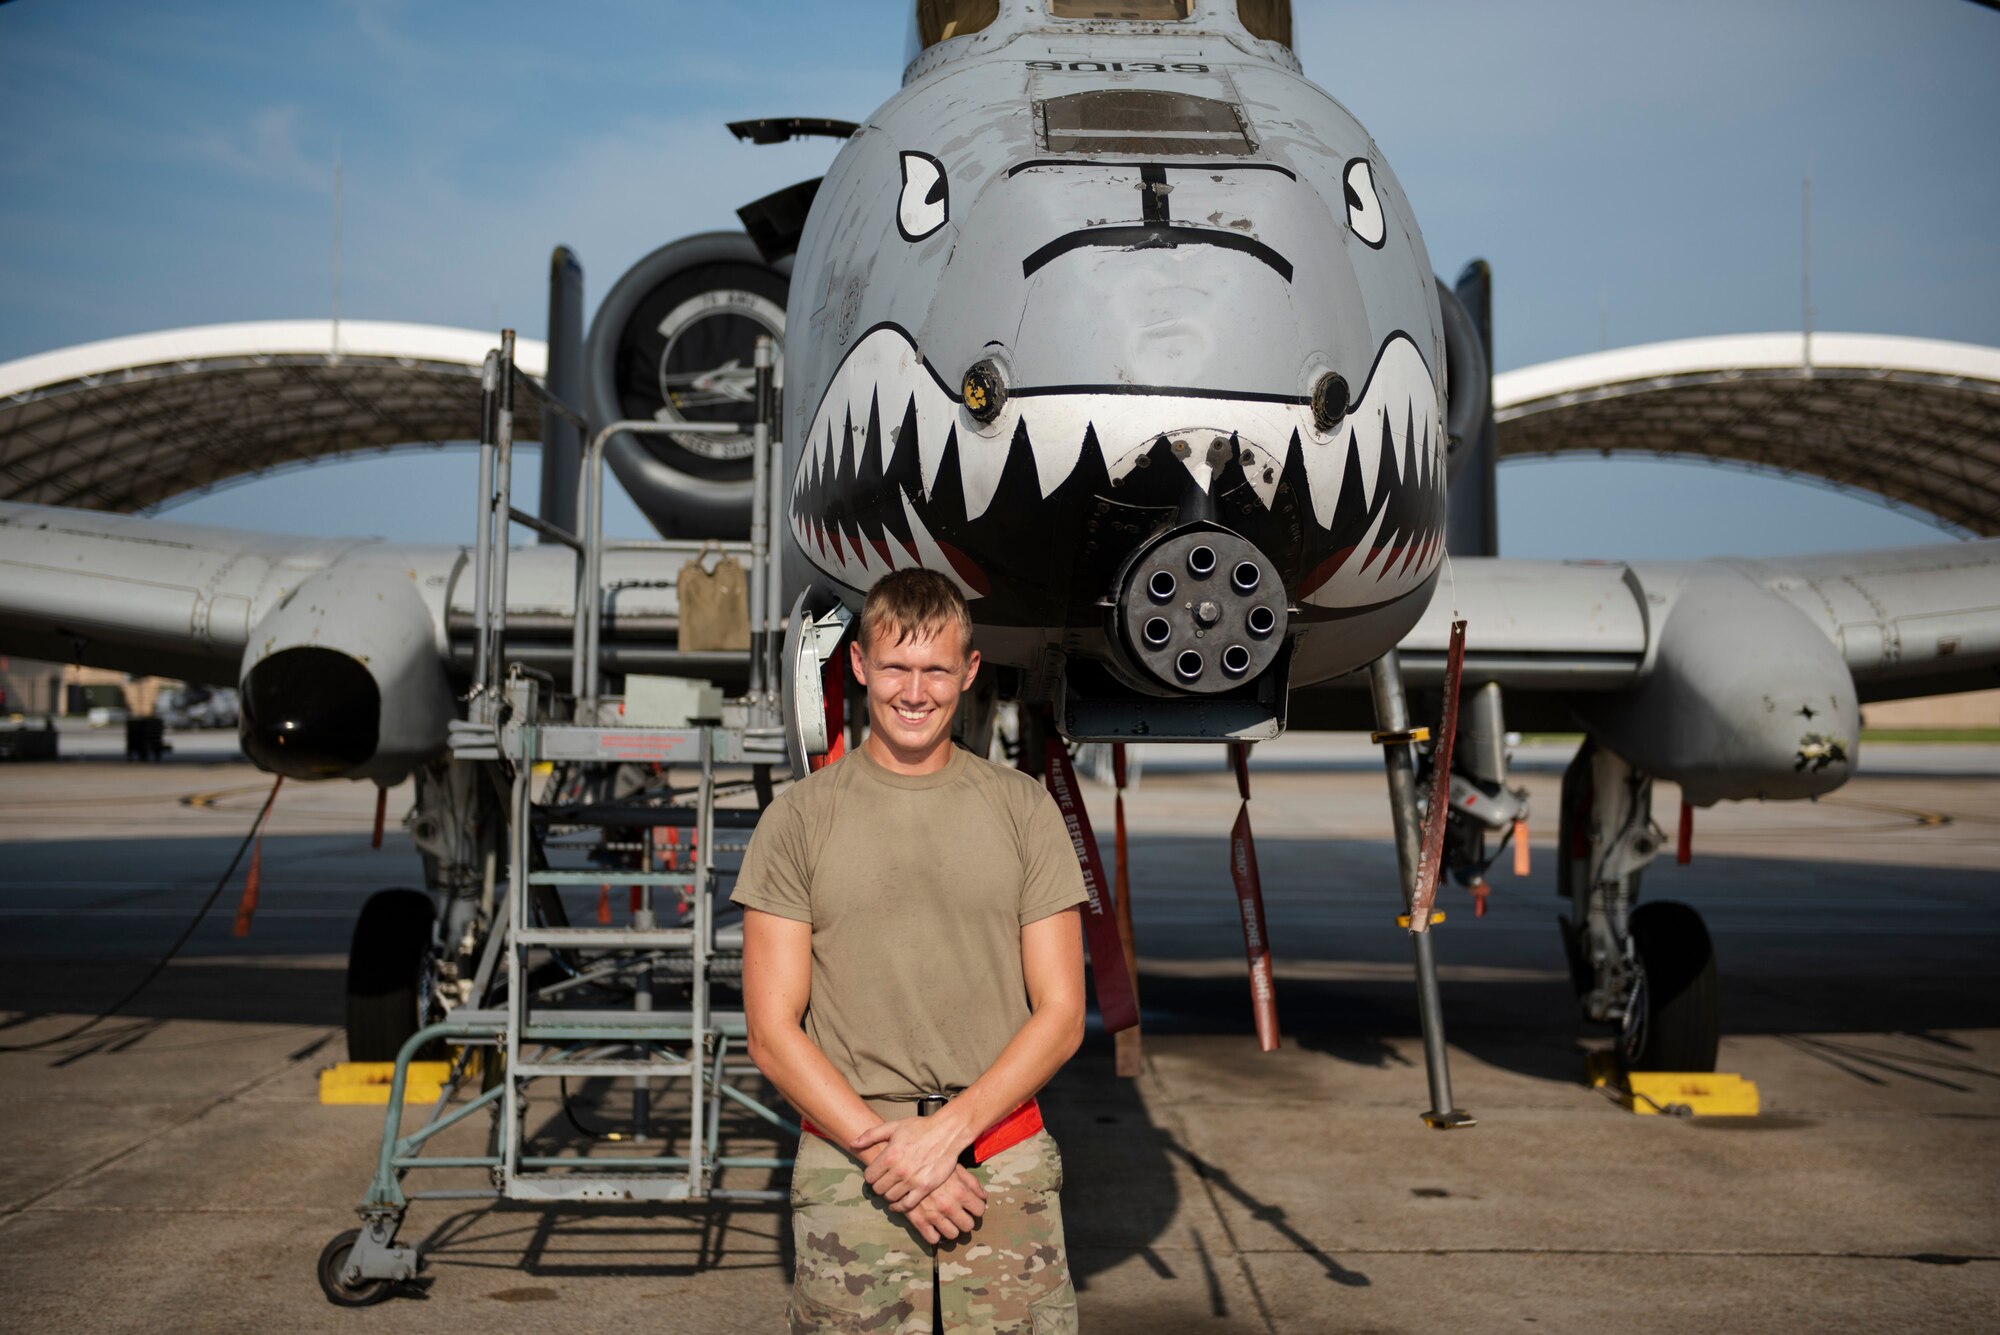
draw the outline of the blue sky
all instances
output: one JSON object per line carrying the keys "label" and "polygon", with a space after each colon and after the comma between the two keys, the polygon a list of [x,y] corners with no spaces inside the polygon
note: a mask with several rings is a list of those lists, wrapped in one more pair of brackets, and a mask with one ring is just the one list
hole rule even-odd
{"label": "blue sky", "polygon": [[[0,360],[121,334],[211,322],[325,315],[329,309],[333,161],[344,166],[343,314],[541,333],[547,251],[566,242],[584,258],[590,307],[630,263],[668,238],[733,222],[736,205],[824,169],[827,141],[763,148],[736,145],[722,123],[751,114],[865,115],[897,86],[906,9],[900,3],[398,3],[393,0],[287,0],[286,4],[20,0],[0,6]],[[2000,15],[1961,0],[1634,4],[1532,3],[1300,4],[1300,58],[1372,131],[1410,195],[1440,273],[1484,254],[1497,270],[1497,361],[1502,370],[1611,345],[1798,327],[1801,176],[1813,171],[1816,327],[2000,343],[2000,180],[1989,136],[2000,118]],[[1502,546],[1509,555],[1686,556],[1897,544],[1937,537],[1922,520],[1798,483],[1654,461],[1509,464],[1501,473]],[[469,454],[377,458],[285,474],[194,499],[171,512],[193,522],[448,542],[470,537],[473,482]],[[641,531],[628,504],[612,526]]]}

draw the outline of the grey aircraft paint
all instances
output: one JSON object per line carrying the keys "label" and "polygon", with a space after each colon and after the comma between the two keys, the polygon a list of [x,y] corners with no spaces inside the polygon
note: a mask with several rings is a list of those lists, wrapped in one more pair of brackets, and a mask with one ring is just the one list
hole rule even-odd
{"label": "grey aircraft paint", "polygon": [[[1225,5],[1178,24],[1060,23],[1041,4],[1011,3],[982,32],[941,42],[912,63],[905,86],[843,145],[816,195],[795,262],[787,316],[787,457],[792,586],[814,582],[853,603],[887,570],[918,564],[951,576],[971,599],[987,656],[1026,667],[1051,646],[1105,663],[1122,682],[1151,695],[1227,687],[1211,668],[1199,681],[1175,680],[1106,626],[1105,601],[1127,601],[1149,546],[1190,527],[1244,540],[1272,581],[1222,617],[1200,649],[1212,659],[1248,638],[1229,622],[1263,605],[1301,639],[1289,662],[1294,684],[1355,669],[1390,648],[1424,610],[1443,554],[1445,346],[1430,265],[1408,201],[1367,133],[1276,44],[1252,39]],[[1001,385],[997,414],[975,414],[961,388],[976,365]],[[1332,414],[1315,418],[1313,391],[1330,375],[1342,386]]]}
{"label": "grey aircraft paint", "polygon": [[[1249,37],[1225,4],[1178,24],[1056,23],[1039,0],[1004,0],[988,27],[913,55],[901,90],[841,148],[806,218],[784,320],[789,576],[853,601],[884,570],[916,562],[944,571],[971,592],[988,658],[1032,669],[1060,651],[1074,664],[1103,659],[1140,719],[1230,680],[1195,687],[1144,661],[1148,605],[1106,606],[1145,588],[1133,553],[1207,545],[1257,563],[1257,589],[1215,601],[1246,621],[1264,598],[1286,652],[1252,654],[1250,674],[1294,686],[1329,680],[1403,641],[1410,681],[1426,686],[1452,612],[1471,621],[1470,679],[1561,701],[1646,769],[1712,798],[1826,791],[1853,769],[1854,701],[1987,685],[2000,658],[1999,543],[1771,561],[1596,566],[1461,558],[1452,596],[1437,598],[1445,475],[1446,344],[1428,255],[1391,166],[1350,114],[1302,77],[1288,49]],[[376,751],[339,772],[388,779],[443,753],[447,711],[419,650],[429,645],[447,678],[464,672],[470,597],[463,551],[232,533],[114,515],[0,505],[0,650],[231,683],[287,649],[326,648],[368,672],[315,660],[375,711]],[[672,646],[675,556],[613,553],[615,670],[685,671]],[[567,552],[540,548],[515,555],[509,613],[525,660],[565,675],[572,589]],[[755,250],[707,237],[656,254],[662,276],[703,258],[748,270]],[[990,421],[967,408],[965,374],[983,362],[1000,394]],[[700,476],[694,499],[720,514],[737,493]],[[637,269],[617,286],[639,304],[655,282]],[[1838,759],[1810,736],[1848,743]]]}

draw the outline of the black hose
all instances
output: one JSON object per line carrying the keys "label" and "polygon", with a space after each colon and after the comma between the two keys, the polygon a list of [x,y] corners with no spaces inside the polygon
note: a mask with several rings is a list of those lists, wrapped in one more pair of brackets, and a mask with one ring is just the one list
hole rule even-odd
{"label": "black hose", "polygon": [[150,986],[178,954],[189,940],[232,877],[244,854],[260,831],[274,804],[281,781],[275,783],[255,821],[239,845],[226,868],[207,897],[173,944],[156,962],[141,981],[111,1005],[80,1025],[64,1033],[30,1043],[17,1045],[0,1045],[0,1052],[26,1052],[46,1048],[77,1037],[117,1014]]}
{"label": "black hose", "polygon": [[579,1134],[601,1141],[610,1142],[622,1141],[629,1138],[622,1133],[586,1126],[576,1115],[573,1110],[571,1097],[568,1090],[566,1077],[559,1077],[559,1089],[564,1117]]}

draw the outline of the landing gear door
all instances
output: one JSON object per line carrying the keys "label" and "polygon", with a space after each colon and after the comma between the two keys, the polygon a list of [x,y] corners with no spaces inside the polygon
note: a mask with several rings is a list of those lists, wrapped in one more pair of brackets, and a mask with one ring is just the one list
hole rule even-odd
{"label": "landing gear door", "polygon": [[[788,621],[783,653],[781,690],[787,751],[795,776],[804,777],[809,771],[811,758],[826,754],[831,745],[824,694],[825,667],[844,646],[854,615],[846,606],[809,587],[795,601]],[[830,610],[815,612],[831,602]]]}

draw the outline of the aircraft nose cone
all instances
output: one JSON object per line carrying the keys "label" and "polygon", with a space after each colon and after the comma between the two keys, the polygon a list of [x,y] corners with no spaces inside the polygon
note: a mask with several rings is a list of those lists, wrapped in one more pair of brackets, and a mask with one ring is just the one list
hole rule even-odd
{"label": "aircraft nose cone", "polygon": [[1212,357],[1217,315],[1215,293],[1191,284],[1164,286],[1126,280],[1101,274],[1097,282],[1107,299],[1102,327],[1119,336],[1124,348],[1121,360],[1139,383],[1200,383],[1198,368],[1205,367]]}
{"label": "aircraft nose cone", "polygon": [[[982,293],[992,293],[995,269],[1016,266],[1023,279],[1022,316],[1010,350],[1019,384],[1205,387],[1287,395],[1304,393],[1300,380],[1308,354],[1366,356],[1373,348],[1366,312],[1383,304],[1380,294],[1364,293],[1341,224],[1313,183],[1263,161],[1222,160],[1153,168],[1122,162],[1047,163],[1006,177],[973,208],[963,268]],[[1148,186],[1149,170],[1166,178]]]}
{"label": "aircraft nose cone", "polygon": [[1246,269],[1231,257],[1218,264],[1212,251],[1193,245],[1155,250],[1087,249],[1066,256],[1038,274],[1029,287],[1014,353],[1022,383],[1267,387],[1276,368],[1296,365],[1296,333],[1285,283],[1254,265]]}

